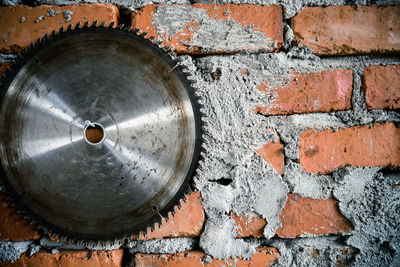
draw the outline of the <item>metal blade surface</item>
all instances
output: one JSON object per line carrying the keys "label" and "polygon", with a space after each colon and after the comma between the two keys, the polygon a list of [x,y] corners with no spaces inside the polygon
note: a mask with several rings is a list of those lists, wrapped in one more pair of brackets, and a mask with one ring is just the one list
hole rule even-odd
{"label": "metal blade surface", "polygon": [[[175,199],[193,171],[193,165],[198,153],[198,121],[191,93],[178,71],[169,71],[174,67],[166,54],[145,42],[132,33],[102,30],[73,33],[49,43],[24,64],[10,82],[1,107],[0,153],[3,168],[10,185],[32,212],[56,228],[86,238],[103,238],[142,230],[158,217],[157,210],[161,211]],[[96,122],[104,128],[104,141],[98,144],[92,144],[85,139],[85,121]]]}

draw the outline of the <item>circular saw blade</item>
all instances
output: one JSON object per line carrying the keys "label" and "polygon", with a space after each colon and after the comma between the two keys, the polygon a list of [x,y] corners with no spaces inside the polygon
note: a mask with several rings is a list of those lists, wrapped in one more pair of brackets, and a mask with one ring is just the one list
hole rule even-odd
{"label": "circular saw blade", "polygon": [[181,66],[162,49],[142,36],[126,30],[111,27],[85,27],[60,33],[42,41],[19,60],[3,84],[1,93],[0,144],[1,171],[15,199],[30,216],[51,231],[77,240],[112,240],[130,236],[144,230],[168,214],[185,194],[196,168],[201,146],[200,115],[194,92]]}

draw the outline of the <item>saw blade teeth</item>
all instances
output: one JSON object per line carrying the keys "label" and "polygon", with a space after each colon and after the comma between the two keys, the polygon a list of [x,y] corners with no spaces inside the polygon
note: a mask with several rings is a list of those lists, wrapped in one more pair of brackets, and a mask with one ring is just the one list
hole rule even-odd
{"label": "saw blade teeth", "polygon": [[51,38],[55,37],[57,34],[56,30],[53,30],[51,33]]}
{"label": "saw blade teeth", "polygon": [[111,22],[108,26],[108,28],[114,28],[115,22]]}
{"label": "saw blade teeth", "polygon": [[49,40],[49,35],[46,33],[44,36],[44,38],[46,41]]}
{"label": "saw blade teeth", "polygon": [[99,26],[101,27],[105,27],[106,23],[106,21],[102,21]]}
{"label": "saw blade teeth", "polygon": [[2,83],[6,80],[7,76],[5,73],[2,73],[0,77],[0,79],[1,83]]}
{"label": "saw blade teeth", "polygon": [[67,31],[72,31],[72,24],[69,24],[67,28]]}
{"label": "saw blade teeth", "polygon": [[137,35],[139,34],[140,30],[138,29],[133,29],[132,32]]}
{"label": "saw blade teeth", "polygon": [[63,25],[62,27],[61,27],[59,32],[61,33],[65,32],[65,29]]}
{"label": "saw blade teeth", "polygon": [[139,36],[143,38],[145,38],[145,36],[149,33],[145,32],[140,32]]}
{"label": "saw blade teeth", "polygon": [[122,30],[126,31],[131,32],[133,27],[129,25],[129,26],[124,27],[124,29]]}
{"label": "saw blade teeth", "polygon": [[182,65],[182,72],[186,74],[191,74],[191,71],[185,66],[184,68]]}
{"label": "saw blade teeth", "polygon": [[[174,209],[175,210],[173,210],[169,212],[169,216],[174,217],[176,212],[175,209],[176,207],[177,209],[177,206],[175,206]],[[177,203],[177,205],[178,205],[178,204]]]}
{"label": "saw blade teeth", "polygon": [[120,30],[122,30],[124,28],[124,24],[119,24],[116,28]]}
{"label": "saw blade teeth", "polygon": [[80,29],[81,27],[81,22],[77,22],[79,23],[76,23],[75,28],[76,29]]}
{"label": "saw blade teeth", "polygon": [[169,50],[168,55],[174,60],[176,60],[177,56],[175,52],[173,52],[173,47],[169,46],[171,47],[168,47],[168,52]]}
{"label": "saw blade teeth", "polygon": [[60,236],[58,234],[52,233],[50,235],[51,238],[57,240],[55,241],[60,241]]}
{"label": "saw blade teeth", "polygon": [[[182,201],[185,203],[187,203],[188,197],[187,199],[187,195],[192,193],[193,192],[189,192],[183,196]],[[191,191],[190,188],[189,191]]]}
{"label": "saw blade teeth", "polygon": [[158,46],[162,49],[163,45],[162,47],[163,41],[159,38],[157,36],[157,39],[154,35],[154,39],[153,43]]}
{"label": "saw blade teeth", "polygon": [[194,76],[188,76],[187,79],[191,84],[196,84],[196,77]]}

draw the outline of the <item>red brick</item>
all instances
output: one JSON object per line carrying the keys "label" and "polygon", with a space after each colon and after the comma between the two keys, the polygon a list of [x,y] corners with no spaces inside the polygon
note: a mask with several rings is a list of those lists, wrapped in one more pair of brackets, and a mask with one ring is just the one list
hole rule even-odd
{"label": "red brick", "polygon": [[400,109],[400,65],[392,65],[388,66],[370,66],[364,69],[363,82],[363,87],[365,94],[365,98],[367,109]]}
{"label": "red brick", "polygon": [[400,6],[383,6],[379,7],[372,5],[370,6],[340,6],[318,7],[304,7],[292,20],[292,26],[295,37],[295,41],[302,46],[306,46],[312,50],[318,55],[335,55],[358,54],[374,54],[379,53],[383,54],[400,53],[400,21],[399,17],[400,11]]}
{"label": "red brick", "polygon": [[157,224],[153,233],[149,228],[145,235],[142,231],[138,237],[134,237],[134,239],[143,240],[147,240],[160,238],[183,237],[195,237],[200,235],[203,228],[205,218],[204,211],[201,201],[202,201],[200,193],[198,191],[186,196],[187,200],[186,203],[181,200],[181,208],[175,208],[175,215],[169,214],[169,220],[167,221],[163,218],[160,226]]}
{"label": "red brick", "polygon": [[284,86],[279,88],[270,88],[267,82],[260,84],[258,89],[266,93],[269,98],[273,97],[273,104],[263,107],[257,106],[255,111],[264,115],[283,115],[299,113],[329,112],[343,110],[347,110],[351,108],[351,97],[353,77],[352,76],[352,70],[346,69],[338,69],[306,74],[299,74],[295,73],[290,77],[290,81]]}
{"label": "red brick", "polygon": [[0,85],[2,84],[3,78],[3,74],[5,75],[7,72],[7,68],[11,68],[13,64],[11,63],[5,62],[7,63],[1,63],[0,66]]}
{"label": "red brick", "polygon": [[11,63],[7,62],[5,63],[1,63],[0,66],[0,76],[1,78],[2,74],[6,74],[7,70],[7,68],[11,68],[13,64]]}
{"label": "red brick", "polygon": [[267,142],[269,143],[263,145],[260,149],[256,149],[255,152],[259,155],[269,164],[280,174],[283,175],[284,157],[284,147],[279,141],[277,142]]}
{"label": "red brick", "polygon": [[237,215],[233,214],[232,217],[233,220],[235,225],[237,237],[251,237],[260,238],[264,237],[264,229],[267,224],[266,220],[260,216],[247,217],[246,215]]}
{"label": "red brick", "polygon": [[17,214],[17,209],[11,206],[10,202],[6,200],[7,196],[3,193],[0,193],[0,204],[1,202],[0,211],[0,241],[20,241],[36,239],[40,238],[39,234],[35,227],[31,224],[29,220],[23,218],[23,214]]}
{"label": "red brick", "polygon": [[[335,199],[330,198],[326,199],[314,199],[302,197],[297,194],[289,194],[284,207],[281,212],[279,218],[283,226],[277,229],[276,233],[279,237],[286,238],[293,238],[306,235],[321,235],[345,233],[349,232],[352,227],[351,223],[339,212],[338,203]],[[262,238],[264,229],[267,224],[266,220],[260,216],[248,218],[244,215],[233,215],[232,217],[235,222],[237,237],[251,237]]]}
{"label": "red brick", "polygon": [[[265,6],[245,4],[238,5],[232,4],[226,4],[222,5],[216,4],[194,4],[192,5],[184,5],[190,10],[186,12],[177,9],[176,12],[184,12],[181,16],[187,16],[188,14],[192,16],[191,21],[182,27],[180,31],[176,33],[166,32],[159,33],[154,25],[154,16],[158,8],[166,5],[148,5],[136,12],[132,12],[132,27],[148,33],[148,36],[159,37],[163,37],[163,46],[173,46],[177,53],[197,54],[218,53],[229,53],[241,51],[277,51],[283,43],[282,7],[278,5]],[[247,39],[239,40],[235,47],[230,48],[220,44],[205,43],[204,47],[200,44],[192,45],[193,38],[199,31],[199,29],[205,29],[202,20],[196,18],[193,11],[197,9],[205,10],[208,17],[216,23],[219,21],[231,21],[244,28],[249,27],[265,36],[263,43],[254,45]],[[183,23],[183,21],[174,21],[170,23],[176,24]],[[229,34],[230,29],[226,27],[226,34]],[[275,41],[277,46],[272,46]]]}
{"label": "red brick", "polygon": [[196,266],[201,267],[205,266],[210,267],[233,266],[239,267],[252,266],[271,266],[276,259],[280,256],[279,252],[275,248],[269,247],[260,247],[254,255],[248,260],[238,258],[236,259],[227,259],[223,260],[213,259],[210,263],[204,260],[206,255],[204,252],[194,251],[172,254],[165,254],[161,255],[157,254],[143,254],[141,253],[135,254],[135,266],[140,267],[145,267],[149,266],[156,267],[194,267]]}
{"label": "red brick", "polygon": [[300,137],[300,163],[303,169],[308,172],[325,174],[344,166],[348,165],[360,167],[364,167],[387,166],[391,165],[400,166],[400,129],[392,123],[385,123],[383,124],[377,123],[370,126],[356,126],[334,132],[333,130],[327,130],[316,132],[312,130],[308,130],[302,133]]}
{"label": "red brick", "polygon": [[[18,53],[32,42],[36,42],[38,38],[43,37],[46,33],[50,34],[54,30],[58,31],[62,26],[66,27],[70,24],[74,25],[79,22],[83,23],[87,21],[91,23],[95,21],[101,22],[105,21],[109,23],[113,22],[118,24],[119,20],[119,12],[117,7],[113,5],[101,4],[72,4],[74,5],[59,6],[43,5],[35,7],[21,6],[0,6],[0,29],[4,29],[0,33],[0,51],[3,53]],[[73,12],[70,22],[67,22],[63,13],[68,10]],[[55,11],[62,11],[58,15],[45,17],[50,8]],[[46,18],[39,22],[35,23],[35,21],[42,16]],[[25,22],[21,22],[21,17],[25,17]]]}
{"label": "red brick", "polygon": [[21,256],[21,258],[13,263],[8,262],[4,262],[0,263],[0,266],[9,266],[13,267],[26,266],[30,266],[34,267],[37,266],[48,267],[52,266],[73,267],[122,267],[122,262],[123,250],[114,250],[110,251],[62,251],[56,254],[52,254],[48,252],[42,251],[39,252],[30,257],[25,254]]}
{"label": "red brick", "polygon": [[304,198],[297,194],[289,194],[285,204],[280,214],[279,218],[283,226],[277,229],[276,233],[279,237],[286,238],[294,238],[300,236],[337,234],[344,233],[348,233],[352,228],[351,223],[340,213],[337,200],[331,198],[325,199],[318,199]]}

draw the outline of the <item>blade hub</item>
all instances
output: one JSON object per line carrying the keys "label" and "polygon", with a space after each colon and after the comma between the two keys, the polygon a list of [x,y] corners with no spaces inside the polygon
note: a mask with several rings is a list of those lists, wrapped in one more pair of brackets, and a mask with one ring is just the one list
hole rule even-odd
{"label": "blade hub", "polygon": [[91,122],[87,120],[86,122],[85,120],[85,125],[86,125],[83,132],[84,132],[84,138],[87,143],[91,145],[97,145],[101,144],[105,141],[106,137],[106,132],[104,128],[104,126],[99,123],[95,122]]}

